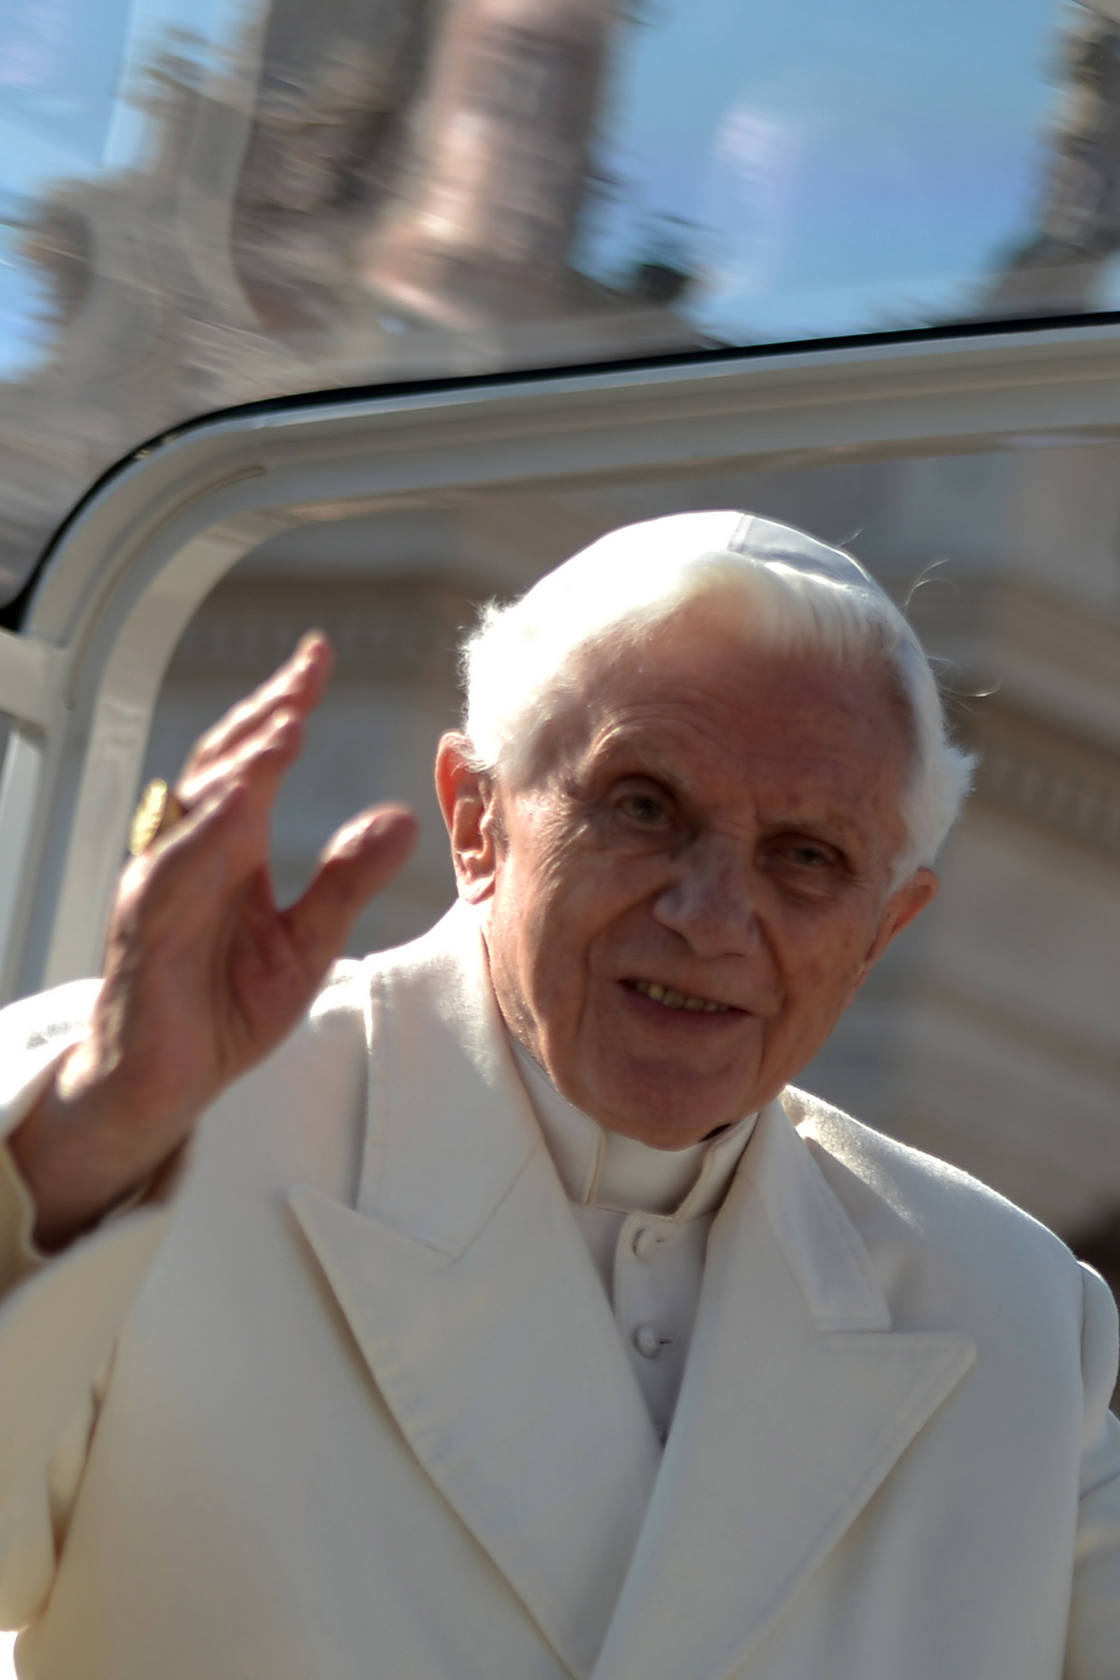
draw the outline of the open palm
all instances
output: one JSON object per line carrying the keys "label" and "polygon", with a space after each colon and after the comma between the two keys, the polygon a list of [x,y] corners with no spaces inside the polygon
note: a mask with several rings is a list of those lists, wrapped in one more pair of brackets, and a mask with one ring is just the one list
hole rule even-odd
{"label": "open palm", "polygon": [[274,1049],[303,1015],[362,907],[398,870],[414,844],[415,820],[401,807],[376,807],[353,818],[328,842],[305,894],[285,910],[275,905],[268,862],[271,817],[279,786],[301,750],[305,719],[324,694],[333,659],[326,639],[314,633],[304,638],[290,661],[194,745],[176,788],[188,815],[124,871],[109,925],[104,980],[87,1037],[64,1062],[52,1092],[21,1131],[19,1164],[36,1197],[39,1240],[58,1241],[140,1183],[185,1140],[202,1110],[228,1085]]}

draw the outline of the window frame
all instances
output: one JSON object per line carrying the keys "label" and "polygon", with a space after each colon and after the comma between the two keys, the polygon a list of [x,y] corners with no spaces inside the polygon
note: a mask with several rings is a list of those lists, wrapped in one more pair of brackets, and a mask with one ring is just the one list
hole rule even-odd
{"label": "window frame", "polygon": [[731,353],[718,360],[517,376],[420,392],[326,396],[198,421],[141,451],[108,478],[63,530],[39,578],[19,633],[0,632],[0,708],[12,725],[0,781],[0,1002],[95,971],[160,684],[179,636],[207,593],[251,547],[290,526],[509,490],[576,488],[673,471],[743,471],[1120,438],[1120,325],[1108,323],[760,355]]}

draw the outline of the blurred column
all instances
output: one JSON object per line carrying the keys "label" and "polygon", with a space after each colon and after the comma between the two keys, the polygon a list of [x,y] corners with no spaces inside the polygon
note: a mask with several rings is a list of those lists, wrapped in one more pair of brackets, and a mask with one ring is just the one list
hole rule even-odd
{"label": "blurred column", "polygon": [[438,324],[462,329],[497,315],[525,319],[556,310],[569,273],[568,263],[583,195],[594,124],[618,12],[611,0],[461,0],[448,9],[417,136],[413,180],[404,206],[367,248],[366,278],[379,294],[402,309]]}
{"label": "blurred column", "polygon": [[1092,6],[1069,0],[1064,6],[1057,66],[1061,95],[1048,140],[1048,158],[1034,231],[1014,253],[984,303],[983,314],[1077,313],[1092,309],[1103,266],[1120,249],[1120,0],[1098,0]]}

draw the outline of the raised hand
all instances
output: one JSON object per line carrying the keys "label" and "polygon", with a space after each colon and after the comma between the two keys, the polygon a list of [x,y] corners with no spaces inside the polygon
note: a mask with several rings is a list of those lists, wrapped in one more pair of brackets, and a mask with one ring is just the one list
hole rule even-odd
{"label": "raised hand", "polygon": [[393,805],[364,811],[332,838],[305,893],[285,911],[275,905],[268,865],[270,819],[280,784],[301,750],[305,720],[325,692],[333,660],[326,638],[311,633],[278,672],[195,743],[175,790],[188,815],[124,870],[109,927],[104,979],[88,1036],[63,1062],[51,1091],[8,1141],[37,1206],[36,1238],[46,1247],[59,1246],[150,1175],[186,1138],[203,1109],[229,1084],[275,1048],[302,1016],[365,902],[394,876],[412,848],[416,824],[410,813]]}

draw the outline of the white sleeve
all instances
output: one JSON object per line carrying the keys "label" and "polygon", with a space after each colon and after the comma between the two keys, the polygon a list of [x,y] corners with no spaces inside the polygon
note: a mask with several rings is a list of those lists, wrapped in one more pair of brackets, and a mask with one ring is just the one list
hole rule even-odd
{"label": "white sleeve", "polygon": [[1078,1529],[1065,1680],[1120,1680],[1120,1420],[1108,1409],[1117,1371],[1117,1310],[1104,1280],[1086,1268],[1084,1274],[1083,1366],[1086,1403]]}
{"label": "white sleeve", "polygon": [[143,1205],[107,1221],[53,1259],[38,1252],[32,1242],[33,1204],[3,1141],[37,1102],[60,1056],[82,1035],[97,986],[93,981],[69,986],[0,1011],[0,1627],[18,1627],[33,1618],[49,1591],[58,1550],[64,1536],[116,1335],[142,1284],[170,1216],[165,1207]]}

